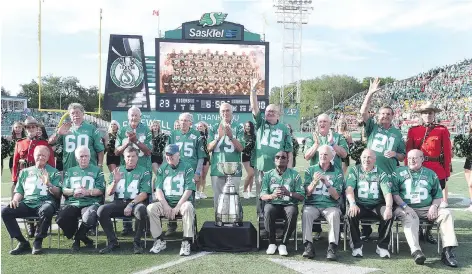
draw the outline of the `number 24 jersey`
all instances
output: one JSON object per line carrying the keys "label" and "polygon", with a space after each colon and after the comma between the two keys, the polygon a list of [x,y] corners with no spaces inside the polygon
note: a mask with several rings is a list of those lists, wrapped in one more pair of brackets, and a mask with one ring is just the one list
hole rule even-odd
{"label": "number 24 jersey", "polygon": [[391,193],[392,184],[388,175],[376,166],[369,172],[364,172],[361,165],[359,165],[350,167],[348,173],[346,181],[346,187],[352,187],[354,190],[356,202],[368,208],[375,208],[377,205],[385,203],[384,195],[390,193]]}
{"label": "number 24 jersey", "polygon": [[[116,167],[121,174],[121,179],[118,183],[115,189],[114,199],[127,199],[125,200],[133,199],[140,193],[144,192],[150,194],[152,193],[151,182],[151,174],[149,170],[141,166],[137,166],[134,170],[129,171],[126,170],[125,166]],[[113,175],[114,174],[110,173],[110,181],[113,182]]]}
{"label": "number 24 jersey", "polygon": [[[170,207],[175,207],[179,201],[186,190],[196,191],[196,186],[194,180],[193,180],[195,172],[191,166],[181,160],[176,168],[172,168],[168,163],[165,163],[158,169],[156,179],[156,189],[159,189],[163,191],[165,198]],[[192,202],[193,198],[191,195],[188,200]]]}

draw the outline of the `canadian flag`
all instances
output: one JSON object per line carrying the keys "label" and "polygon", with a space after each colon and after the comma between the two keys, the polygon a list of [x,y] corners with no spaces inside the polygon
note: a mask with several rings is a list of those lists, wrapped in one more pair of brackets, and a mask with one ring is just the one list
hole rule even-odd
{"label": "canadian flag", "polygon": [[158,16],[159,16],[159,10],[153,10],[153,11],[152,15],[155,16],[153,15]]}

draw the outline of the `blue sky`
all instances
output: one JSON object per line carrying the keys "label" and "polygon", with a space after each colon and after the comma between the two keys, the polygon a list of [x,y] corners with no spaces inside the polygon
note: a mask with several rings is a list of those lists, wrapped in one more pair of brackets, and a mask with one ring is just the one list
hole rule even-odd
{"label": "blue sky", "polygon": [[[336,1],[320,0],[312,2],[313,9],[308,24],[303,27],[303,55],[302,78],[307,79],[326,74],[347,74],[361,79],[366,76],[391,76],[397,78],[405,78],[434,67],[453,63],[472,56],[472,0],[430,0]],[[182,22],[196,20],[205,12],[220,11],[228,13],[226,20],[241,23],[250,31],[260,33],[265,30],[267,40],[270,44],[270,87],[280,85],[282,76],[281,57],[282,26],[277,23],[272,1],[258,0],[170,0],[157,1],[145,0],[96,0],[92,1],[46,0],[42,3],[43,24],[42,29],[42,75],[76,76],[84,86],[98,85],[99,62],[98,57],[98,23],[99,9],[103,7],[102,52],[102,88],[104,88],[105,72],[109,34],[136,34],[144,36],[146,55],[154,55],[154,39],[157,35],[157,17],[151,15],[154,9],[160,9],[160,31],[178,28]],[[19,84],[29,82],[38,75],[38,53],[37,30],[38,2],[29,0],[16,0],[1,8],[1,63],[0,84],[14,94],[19,91]],[[264,15],[267,23],[264,27]]]}

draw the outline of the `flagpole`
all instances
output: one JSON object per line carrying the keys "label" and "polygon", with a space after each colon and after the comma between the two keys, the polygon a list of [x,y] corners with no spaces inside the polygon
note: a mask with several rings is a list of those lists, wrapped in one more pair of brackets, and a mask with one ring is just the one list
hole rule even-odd
{"label": "flagpole", "polygon": [[158,10],[158,17],[157,15],[158,19],[158,38],[161,38],[160,27],[160,10]]}
{"label": "flagpole", "polygon": [[101,114],[101,102],[100,98],[101,88],[102,79],[101,75],[102,65],[102,10],[100,7],[99,24],[99,71],[98,75],[99,75],[98,95],[98,102],[99,100],[98,109],[98,113]]}
{"label": "flagpole", "polygon": [[41,2],[43,0],[39,0],[39,7],[38,26],[38,87],[39,95],[38,93],[39,99],[38,106],[40,111],[41,109],[41,92],[42,88],[41,71],[41,66],[42,58],[41,60],[42,55],[41,42],[41,19],[42,21],[41,15],[42,11]]}

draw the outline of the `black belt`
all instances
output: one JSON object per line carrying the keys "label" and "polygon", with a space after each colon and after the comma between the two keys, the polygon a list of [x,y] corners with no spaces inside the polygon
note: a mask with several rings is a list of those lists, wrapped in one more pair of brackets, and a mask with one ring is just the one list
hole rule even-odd
{"label": "black belt", "polygon": [[427,162],[440,162],[440,157],[434,157],[424,156],[424,161]]}

